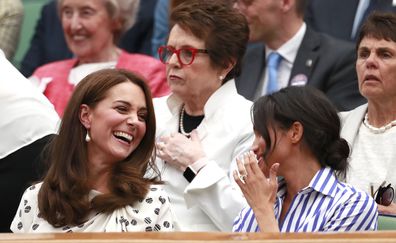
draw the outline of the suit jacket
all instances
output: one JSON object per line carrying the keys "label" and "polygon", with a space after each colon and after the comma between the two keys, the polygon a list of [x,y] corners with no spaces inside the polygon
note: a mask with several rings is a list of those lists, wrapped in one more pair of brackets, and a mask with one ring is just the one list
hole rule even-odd
{"label": "suit jacket", "polygon": [[[57,6],[57,1],[50,1],[48,4],[44,5],[41,12],[41,16],[37,23],[34,35],[33,35],[30,46],[21,64],[21,70],[20,70],[25,77],[29,77],[38,67],[48,63],[60,60],[68,59],[73,56],[66,43],[63,32],[61,22],[58,15]],[[151,55],[151,41],[153,22],[154,8],[157,0],[145,0],[140,2],[139,10],[137,16],[136,22],[122,37],[118,46],[130,53],[141,53]]]}
{"label": "suit jacket", "polygon": [[[356,72],[355,67],[356,56],[354,47],[350,43],[333,38],[327,35],[318,33],[309,28],[307,29],[297,53],[289,80],[289,85],[296,84],[295,82],[305,78],[306,84],[311,85],[324,92],[327,96],[336,106],[340,110],[350,110],[366,102],[359,92]],[[246,52],[241,74],[236,81],[237,88],[239,93],[248,99],[252,100],[265,70],[265,49],[263,44],[254,44],[248,48]]]}
{"label": "suit jacket", "polygon": [[[307,24],[317,31],[325,33],[344,40],[352,41],[351,36],[354,20],[359,1],[360,0],[310,0],[305,13],[305,20]],[[374,0],[371,11],[375,10],[387,12],[396,12],[396,7],[392,5],[392,0]]]}

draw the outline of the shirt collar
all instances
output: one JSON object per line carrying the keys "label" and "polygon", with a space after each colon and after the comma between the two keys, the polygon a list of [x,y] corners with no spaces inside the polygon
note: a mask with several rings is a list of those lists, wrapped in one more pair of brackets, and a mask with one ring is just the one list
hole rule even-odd
{"label": "shirt collar", "polygon": [[[228,81],[221,86],[210,96],[205,105],[204,108],[205,119],[210,118],[215,112],[217,108],[222,106],[226,102],[230,101],[231,96],[235,95],[237,92],[234,79]],[[167,100],[167,104],[170,110],[173,115],[178,115],[183,104],[183,102],[176,94],[171,94]]]}
{"label": "shirt collar", "polygon": [[275,51],[279,53],[282,57],[282,58],[288,62],[293,64],[295,59],[297,55],[298,50],[302,42],[307,28],[305,23],[303,23],[299,29],[293,37],[286,42],[279,48],[277,50],[273,50],[267,47],[268,46],[265,47],[266,51],[266,60],[267,58],[270,53]]}
{"label": "shirt collar", "polygon": [[328,167],[324,167],[319,170],[315,175],[309,184],[310,185],[306,188],[312,188],[312,189],[321,193],[327,196],[335,197],[336,191],[336,187],[338,183],[338,181],[332,169]]}

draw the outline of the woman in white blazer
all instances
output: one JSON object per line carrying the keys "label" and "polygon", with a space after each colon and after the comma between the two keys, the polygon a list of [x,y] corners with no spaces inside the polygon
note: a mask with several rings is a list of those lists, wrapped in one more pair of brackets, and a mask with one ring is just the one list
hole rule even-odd
{"label": "woman in white blazer", "polygon": [[[387,14],[373,13],[364,24],[357,41],[357,58],[356,67],[360,92],[369,102],[349,112],[340,113],[343,124],[341,135],[350,143],[352,150],[350,161],[350,168],[346,178],[348,182],[372,194],[376,198],[380,213],[396,214],[396,204],[392,202],[394,191],[390,188],[396,184],[396,138],[396,20],[396,14]],[[387,190],[389,193],[381,193]]]}
{"label": "woman in white blazer", "polygon": [[187,231],[232,231],[233,220],[246,203],[231,174],[235,166],[234,158],[240,153],[248,150],[253,141],[253,131],[250,116],[251,102],[239,95],[235,87],[234,78],[239,72],[241,60],[244,54],[249,34],[248,26],[244,17],[229,5],[220,1],[203,1],[195,0],[185,2],[174,9],[169,17],[173,26],[166,46],[159,47],[159,56],[161,61],[166,64],[167,79],[172,95],[154,100],[157,122],[157,133],[158,165],[162,170],[162,178],[165,182],[165,188],[169,194],[175,216],[176,230]]}

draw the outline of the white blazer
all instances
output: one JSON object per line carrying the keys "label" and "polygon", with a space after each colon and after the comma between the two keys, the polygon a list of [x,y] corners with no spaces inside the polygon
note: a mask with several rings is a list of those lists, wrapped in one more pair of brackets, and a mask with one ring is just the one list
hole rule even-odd
{"label": "white blazer", "polygon": [[[252,103],[237,93],[234,80],[230,80],[220,87],[209,99],[205,105],[204,110],[205,116],[201,124],[196,128],[205,152],[210,161],[196,176],[190,184],[184,177],[181,171],[176,169],[157,158],[157,163],[162,173],[162,178],[165,182],[165,189],[169,195],[175,219],[176,230],[185,231],[231,231],[234,219],[242,208],[247,204],[239,188],[233,179],[232,172],[236,167],[234,158],[238,155],[249,150],[252,144],[254,136],[250,113]],[[174,95],[154,99],[154,103],[157,121],[157,138],[178,131],[179,117],[182,101]]]}

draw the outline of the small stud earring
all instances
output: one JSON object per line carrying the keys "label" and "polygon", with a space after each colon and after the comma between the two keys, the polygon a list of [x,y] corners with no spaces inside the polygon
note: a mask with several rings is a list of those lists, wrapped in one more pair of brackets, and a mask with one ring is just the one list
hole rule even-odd
{"label": "small stud earring", "polygon": [[91,141],[91,137],[89,135],[88,130],[85,137],[85,140],[87,143]]}
{"label": "small stud earring", "polygon": [[220,75],[219,78],[221,80],[225,79],[224,78],[224,76]]}

